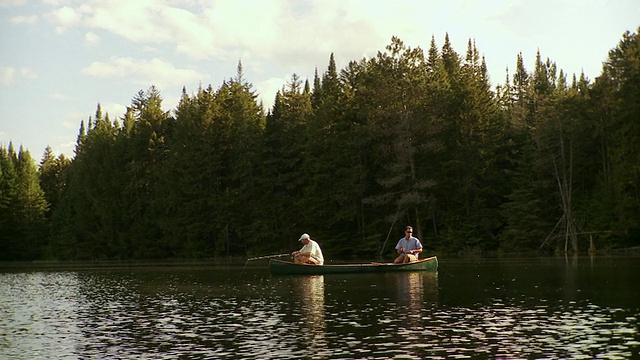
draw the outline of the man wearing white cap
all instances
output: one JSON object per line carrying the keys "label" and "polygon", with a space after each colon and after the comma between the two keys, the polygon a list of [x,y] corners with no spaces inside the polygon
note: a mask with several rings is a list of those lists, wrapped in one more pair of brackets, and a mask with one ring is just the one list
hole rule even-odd
{"label": "man wearing white cap", "polygon": [[294,258],[294,263],[301,263],[308,264],[323,265],[324,261],[323,255],[319,245],[316,241],[312,240],[308,234],[305,233],[297,240],[301,242],[305,245],[298,251],[294,251],[292,254]]}

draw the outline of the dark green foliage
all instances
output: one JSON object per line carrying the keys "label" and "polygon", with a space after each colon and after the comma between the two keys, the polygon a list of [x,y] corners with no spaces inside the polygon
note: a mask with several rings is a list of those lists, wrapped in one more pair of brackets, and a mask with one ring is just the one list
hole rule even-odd
{"label": "dark green foliage", "polygon": [[21,148],[17,154],[10,143],[8,149],[0,146],[0,260],[26,260],[42,258],[45,246],[46,232],[46,221],[45,217],[48,207],[44,192],[41,187],[36,166],[29,152]]}
{"label": "dark green foliage", "polygon": [[603,214],[601,220],[597,213],[593,219],[615,231],[627,245],[631,244],[636,245],[640,243],[640,183],[640,43],[640,27],[636,33],[625,33],[618,46],[610,51],[608,60],[604,64],[603,73],[596,81],[592,91],[594,111],[591,115],[595,122],[594,126],[597,132],[596,143],[599,148],[599,161],[601,165],[595,193],[591,196],[592,206],[597,206]]}
{"label": "dark green foliage", "polygon": [[295,240],[305,231],[318,240],[328,258],[393,256],[393,246],[409,223],[430,251],[582,251],[591,237],[598,248],[640,245],[640,50],[639,35],[626,33],[617,47],[611,51],[601,76],[592,84],[583,75],[569,83],[564,73],[538,52],[533,72],[526,71],[521,53],[516,58],[515,72],[493,91],[484,59],[471,39],[464,57],[454,51],[447,35],[440,49],[432,37],[428,52],[409,47],[397,38],[373,58],[352,61],[340,71],[331,53],[326,71],[316,72],[311,84],[295,75],[276,95],[273,106],[266,115],[251,86],[244,79],[240,62],[237,75],[215,89],[210,85],[189,95],[185,88],[179,105],[171,112],[163,111],[161,93],[154,87],[136,94],[125,114],[113,122],[98,105],[95,116],[80,124],[75,159],[55,158],[48,147],[37,171],[28,151],[0,148],[0,252],[2,259],[126,259],[252,256],[291,251],[299,247]]}

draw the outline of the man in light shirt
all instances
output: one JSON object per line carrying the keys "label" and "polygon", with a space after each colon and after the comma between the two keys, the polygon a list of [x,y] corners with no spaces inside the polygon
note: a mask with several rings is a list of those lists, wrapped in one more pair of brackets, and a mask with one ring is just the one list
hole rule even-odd
{"label": "man in light shirt", "polygon": [[319,245],[316,241],[312,240],[308,234],[304,233],[298,241],[302,242],[305,245],[298,251],[294,251],[292,254],[294,258],[294,262],[297,263],[323,265],[324,261],[323,255]]}
{"label": "man in light shirt", "polygon": [[397,252],[398,256],[394,261],[394,263],[406,263],[410,262],[417,261],[419,256],[423,249],[423,247],[418,238],[412,236],[413,232],[413,228],[411,226],[407,226],[405,230],[405,237],[401,238],[398,242],[395,248]]}

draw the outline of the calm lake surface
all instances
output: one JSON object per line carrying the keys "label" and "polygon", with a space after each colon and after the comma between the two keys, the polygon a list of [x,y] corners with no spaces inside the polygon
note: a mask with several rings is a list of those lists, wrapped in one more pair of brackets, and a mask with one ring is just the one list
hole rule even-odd
{"label": "calm lake surface", "polygon": [[85,359],[90,358],[149,359],[365,359],[526,358],[617,359],[640,358],[640,257],[597,256],[573,258],[480,259],[460,260],[441,258],[439,273],[419,273],[301,276],[271,276],[265,261],[213,266],[131,266],[61,269],[4,268],[0,273],[0,359]]}

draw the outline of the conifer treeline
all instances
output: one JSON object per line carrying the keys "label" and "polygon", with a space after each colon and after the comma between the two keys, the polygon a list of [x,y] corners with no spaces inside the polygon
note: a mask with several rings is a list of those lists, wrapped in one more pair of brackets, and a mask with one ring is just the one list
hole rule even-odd
{"label": "conifer treeline", "polygon": [[190,258],[236,255],[257,255],[294,250],[299,233],[308,232],[320,242],[326,254],[335,258],[389,256],[404,224],[412,224],[429,251],[585,251],[590,239],[600,248],[640,245],[640,36],[627,31],[616,48],[612,49],[599,77],[592,83],[583,76],[570,79],[551,61],[538,54],[533,72],[525,69],[521,53],[517,58],[515,73],[508,73],[504,84],[492,90],[484,60],[471,40],[464,57],[454,52],[447,36],[440,49],[433,38],[427,53],[396,38],[373,58],[353,61],[339,71],[331,54],[328,68],[309,82],[295,76],[277,93],[272,109],[266,113],[239,65],[237,75],[216,89],[210,86],[188,95],[186,88],[175,111],[163,111],[161,94],[154,86],[135,95],[124,116],[113,120],[98,107],[94,116],[80,126],[75,159],[55,158],[48,147],[37,169],[28,151],[0,148],[0,252],[2,260],[35,259],[113,259]]}

